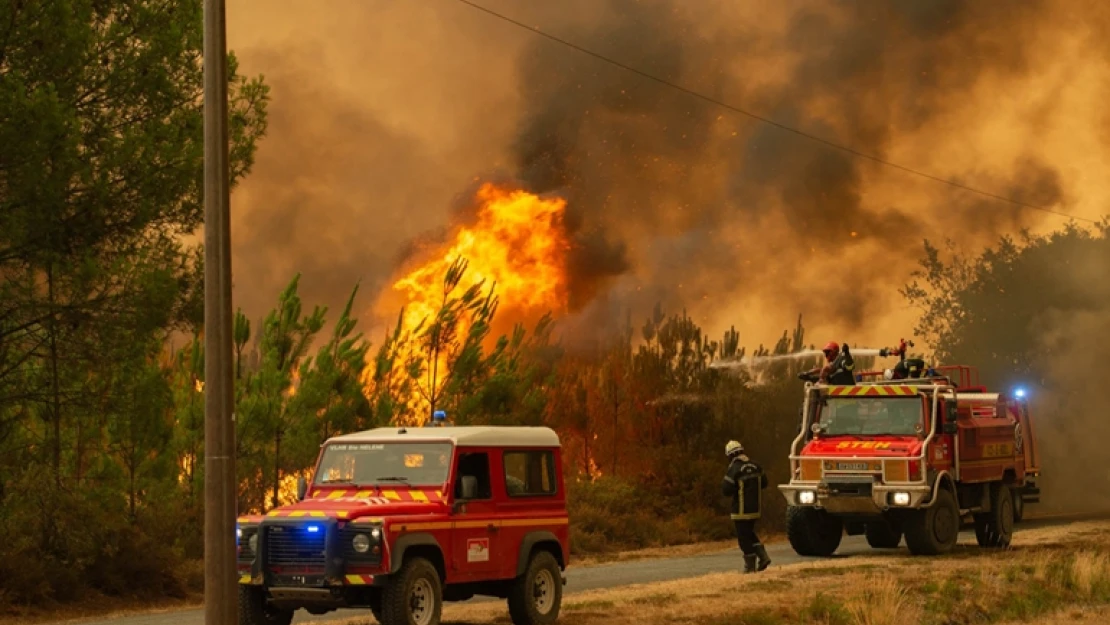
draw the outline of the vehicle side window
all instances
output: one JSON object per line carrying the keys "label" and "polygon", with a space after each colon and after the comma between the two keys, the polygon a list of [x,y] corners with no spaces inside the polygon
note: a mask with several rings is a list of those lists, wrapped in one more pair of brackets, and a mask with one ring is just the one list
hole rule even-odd
{"label": "vehicle side window", "polygon": [[456,498],[460,498],[462,494],[462,476],[474,476],[477,480],[477,499],[488,499],[492,498],[491,482],[488,453],[464,453],[459,455],[454,489]]}
{"label": "vehicle side window", "polygon": [[556,493],[554,466],[554,454],[550,451],[511,451],[503,453],[503,461],[505,472],[506,489],[509,496],[519,497],[552,495]]}

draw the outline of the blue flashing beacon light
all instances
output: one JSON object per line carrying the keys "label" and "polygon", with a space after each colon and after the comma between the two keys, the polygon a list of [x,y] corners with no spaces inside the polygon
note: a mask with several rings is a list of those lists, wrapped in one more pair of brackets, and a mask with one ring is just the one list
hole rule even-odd
{"label": "blue flashing beacon light", "polygon": [[1026,397],[1026,391],[1023,387],[1019,387],[1014,390],[1014,394],[1016,398],[1023,399]]}
{"label": "blue flashing beacon light", "polygon": [[441,426],[445,424],[446,420],[446,412],[442,410],[437,410],[433,412],[433,425],[437,426]]}
{"label": "blue flashing beacon light", "polygon": [[308,525],[306,529],[307,529],[307,532],[312,533],[317,533],[321,530],[319,525]]}

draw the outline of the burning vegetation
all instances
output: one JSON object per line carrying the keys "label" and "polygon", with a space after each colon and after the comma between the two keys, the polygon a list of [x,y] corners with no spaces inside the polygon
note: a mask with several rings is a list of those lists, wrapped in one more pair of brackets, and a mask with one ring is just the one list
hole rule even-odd
{"label": "burning vegetation", "polygon": [[471,223],[457,225],[444,241],[424,244],[410,259],[400,277],[393,282],[391,290],[382,294],[377,305],[382,311],[398,305],[402,308],[390,335],[388,363],[371,359],[364,374],[372,397],[380,385],[397,400],[399,420],[420,423],[433,411],[460,358],[481,359],[483,351],[496,350],[496,340],[519,323],[533,324],[549,315],[562,317],[568,310],[567,257],[570,245],[565,223],[566,200],[556,197],[543,198],[520,189],[486,183],[476,189]]}

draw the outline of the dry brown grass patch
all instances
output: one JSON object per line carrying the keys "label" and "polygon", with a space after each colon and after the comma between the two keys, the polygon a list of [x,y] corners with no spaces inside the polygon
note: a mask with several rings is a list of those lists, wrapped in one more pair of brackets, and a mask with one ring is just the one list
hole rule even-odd
{"label": "dry brown grass patch", "polygon": [[[1040,617],[1063,607],[1061,596],[1079,604],[1075,609],[1084,615],[1080,622],[1096,623],[1094,601],[1110,600],[1110,531],[1095,536],[1086,522],[1069,531],[1065,528],[1027,529],[1018,534],[1018,544],[1013,550],[987,551],[963,544],[958,555],[936,558],[919,558],[902,554],[839,558],[796,565],[778,565],[756,575],[723,572],[690,579],[566,595],[561,623],[568,625],[690,624],[695,625],[888,625],[946,623],[938,614],[954,617],[960,622],[1041,622]],[[457,624],[506,623],[504,602],[446,607],[445,621]],[[1083,531],[1085,552],[1075,553],[1076,536]]]}

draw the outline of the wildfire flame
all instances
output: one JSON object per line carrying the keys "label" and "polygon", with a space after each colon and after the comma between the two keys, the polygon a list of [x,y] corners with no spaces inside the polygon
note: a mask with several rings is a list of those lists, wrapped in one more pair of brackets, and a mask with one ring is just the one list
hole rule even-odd
{"label": "wildfire flame", "polygon": [[[480,283],[483,296],[493,290],[500,303],[491,341],[515,322],[529,322],[549,312],[557,316],[566,313],[568,297],[566,259],[570,244],[564,221],[566,202],[561,197],[542,198],[526,191],[484,183],[475,194],[478,204],[475,223],[456,227],[446,243],[423,254],[424,260],[393,283],[391,292],[384,294],[378,305],[385,310],[396,310],[398,302],[405,308],[400,322],[402,334],[410,339],[398,351],[393,370],[398,374],[412,356],[424,358],[418,337],[411,336],[420,325],[430,323],[442,306],[445,274],[458,259],[465,259],[467,267],[453,297]],[[426,397],[421,397],[412,409],[418,420],[424,418],[431,410]],[[441,376],[447,369],[442,355],[436,364]],[[464,336],[468,329],[463,322],[458,336]]]}

